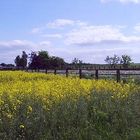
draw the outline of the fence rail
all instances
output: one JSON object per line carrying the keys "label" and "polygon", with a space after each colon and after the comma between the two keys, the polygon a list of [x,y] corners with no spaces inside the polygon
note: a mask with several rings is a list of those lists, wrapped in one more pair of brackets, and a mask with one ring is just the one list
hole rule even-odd
{"label": "fence rail", "polygon": [[35,70],[27,69],[27,71],[36,72],[43,72],[47,74],[48,73],[54,73],[55,75],[57,74],[61,74],[66,75],[67,78],[73,71],[74,73],[75,71],[76,75],[77,73],[80,79],[83,78],[84,73],[85,74],[89,74],[89,73],[93,75],[94,75],[95,79],[97,80],[103,76],[103,75],[105,76],[109,75],[107,76],[111,75],[109,76],[114,76],[116,77],[116,81],[119,82],[121,81],[121,77],[124,76],[129,76],[133,75],[134,77],[134,75],[138,77],[139,75],[140,77],[140,68],[135,69],[133,68],[129,69],[87,69],[89,70],[81,69],[51,69],[39,70]]}
{"label": "fence rail", "polygon": [[[94,76],[95,79],[97,80],[103,77],[104,76],[114,76],[117,82],[120,82],[122,78],[130,76],[135,76],[140,79],[140,68],[134,68],[112,69],[106,68],[108,69],[100,69],[102,68],[98,69],[97,68],[93,69],[41,69],[43,70],[39,69],[36,70],[32,69],[26,69],[26,71],[31,72],[42,72],[47,74],[48,73],[52,73],[56,75],[57,74],[62,74],[67,76],[65,77],[69,77],[69,75],[73,73],[79,76],[80,79],[83,78],[84,75],[88,74]],[[20,70],[18,69],[0,69],[2,71],[7,70],[7,71],[11,70],[15,71],[16,70]]]}

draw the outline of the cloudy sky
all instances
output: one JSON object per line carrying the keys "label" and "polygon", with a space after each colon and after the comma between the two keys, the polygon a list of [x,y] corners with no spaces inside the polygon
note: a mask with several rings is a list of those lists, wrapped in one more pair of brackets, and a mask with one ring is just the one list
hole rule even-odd
{"label": "cloudy sky", "polygon": [[44,50],[48,51],[50,55],[55,55],[64,58],[66,62],[70,62],[75,57],[79,58],[85,62],[96,63],[103,63],[107,55],[111,56],[115,54],[119,55],[126,54],[130,55],[133,59],[134,62],[140,62],[140,0],[0,0],[0,63],[4,62],[7,63],[14,63],[14,58],[24,50],[28,53],[34,51]]}

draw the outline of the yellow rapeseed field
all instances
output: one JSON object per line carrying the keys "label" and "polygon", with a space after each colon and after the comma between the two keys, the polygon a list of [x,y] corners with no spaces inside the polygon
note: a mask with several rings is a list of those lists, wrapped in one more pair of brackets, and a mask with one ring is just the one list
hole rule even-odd
{"label": "yellow rapeseed field", "polygon": [[115,140],[140,139],[140,86],[133,83],[124,84],[122,83],[117,83],[111,79],[110,81],[104,80],[91,80],[75,78],[56,75],[51,74],[31,73],[16,71],[2,71],[0,74],[0,139],[3,140],[50,140],[81,140],[90,140],[94,139],[101,140]]}

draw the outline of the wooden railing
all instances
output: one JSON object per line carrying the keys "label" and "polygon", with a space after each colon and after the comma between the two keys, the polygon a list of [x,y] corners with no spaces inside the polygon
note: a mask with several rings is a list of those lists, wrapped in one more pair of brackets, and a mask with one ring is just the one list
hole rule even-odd
{"label": "wooden railing", "polygon": [[[67,78],[71,73],[71,71],[76,71],[76,75],[77,73],[80,79],[83,78],[83,75],[90,72],[91,74],[92,72],[92,74],[96,80],[100,79],[102,75],[103,76],[115,76],[116,81],[119,82],[120,82],[124,75],[125,76],[131,76],[129,75],[136,76],[140,79],[140,68],[130,68],[116,69],[112,69],[114,68],[110,69],[109,68],[107,69],[104,68],[104,69],[99,68],[101,69],[94,68],[96,69],[42,69],[44,70],[36,69],[38,70],[30,69],[26,69],[26,71],[31,72],[42,72],[47,74],[48,73],[54,73],[55,75],[57,74],[61,74],[66,75]],[[5,70],[10,71],[8,70],[12,71],[11,70],[15,71],[16,70],[20,70],[18,69],[0,69],[0,70],[5,71]],[[109,73],[104,73],[104,72],[108,72]]]}
{"label": "wooden railing", "polygon": [[[45,72],[46,74],[49,73],[54,73],[56,76],[56,74],[60,74],[61,73],[57,71],[62,71],[61,75],[62,74],[65,74],[67,78],[69,75],[71,70],[72,71],[79,71],[77,72],[80,79],[83,78],[83,74],[85,74],[87,72],[92,72],[90,73],[94,72],[94,74],[93,74],[96,80],[98,80],[99,79],[101,75],[114,75],[116,77],[116,81],[119,82],[121,81],[121,76],[124,75],[139,75],[140,77],[140,68],[131,68],[127,69],[87,69],[89,70],[83,69],[64,69],[66,70],[62,69],[64,70],[57,69],[49,70],[50,69],[40,70],[33,70],[27,69],[27,71],[34,72]],[[110,72],[110,73],[104,73],[105,71],[108,72]],[[113,70],[113,73],[111,73],[112,72]],[[130,73],[127,73],[128,72]]]}

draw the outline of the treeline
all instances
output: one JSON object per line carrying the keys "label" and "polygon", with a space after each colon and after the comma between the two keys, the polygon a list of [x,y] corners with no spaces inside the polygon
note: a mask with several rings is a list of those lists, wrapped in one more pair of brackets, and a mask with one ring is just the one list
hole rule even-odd
{"label": "treeline", "polygon": [[105,60],[105,62],[111,66],[112,67],[113,67],[120,64],[121,66],[122,64],[123,68],[128,68],[128,65],[129,67],[132,63],[133,65],[132,59],[129,55],[125,55],[119,56],[115,54],[115,55],[111,57],[112,56],[107,56]]}
{"label": "treeline", "polygon": [[14,64],[9,64],[1,63],[0,66],[5,67],[14,67]]}
{"label": "treeline", "polygon": [[28,68],[33,69],[47,69],[45,68],[49,69],[62,68],[66,65],[66,63],[63,58],[58,57],[54,56],[50,56],[48,52],[46,51],[32,52],[29,54],[28,54],[24,51],[23,50],[21,57],[19,54],[15,59],[15,63],[17,68],[24,69],[28,67]]}
{"label": "treeline", "polygon": [[[28,54],[24,51],[23,50],[22,55],[18,55],[15,59],[16,68],[21,69],[27,69],[25,68],[34,69],[58,69],[75,68],[80,68],[85,67],[85,68],[89,66],[90,67],[95,67],[94,64],[86,63],[85,63],[81,60],[77,59],[79,58],[74,58],[71,63],[69,63],[65,62],[63,58],[55,56],[50,56],[48,52],[46,51],[30,52],[32,53]],[[107,56],[105,60],[104,61],[109,65],[105,65],[109,68],[113,68],[117,66],[120,66],[124,68],[128,68],[130,66],[131,68],[131,64],[133,64],[131,57],[128,55],[123,55],[121,56],[116,55],[112,56]]]}

